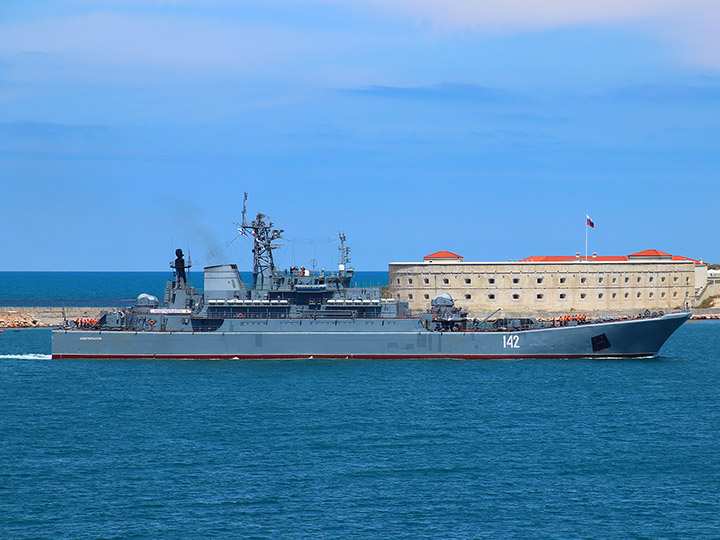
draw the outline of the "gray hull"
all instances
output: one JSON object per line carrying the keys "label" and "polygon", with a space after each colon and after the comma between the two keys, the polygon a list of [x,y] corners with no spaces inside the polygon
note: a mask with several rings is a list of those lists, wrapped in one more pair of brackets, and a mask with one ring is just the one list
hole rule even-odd
{"label": "gray hull", "polygon": [[673,313],[661,317],[509,332],[478,331],[440,332],[427,330],[415,318],[348,320],[277,319],[263,320],[227,320],[218,330],[210,332],[170,331],[136,331],[58,329],[52,332],[52,358],[186,358],[217,359],[240,358],[444,358],[477,359],[505,358],[654,357],[671,334],[690,317],[690,313]]}

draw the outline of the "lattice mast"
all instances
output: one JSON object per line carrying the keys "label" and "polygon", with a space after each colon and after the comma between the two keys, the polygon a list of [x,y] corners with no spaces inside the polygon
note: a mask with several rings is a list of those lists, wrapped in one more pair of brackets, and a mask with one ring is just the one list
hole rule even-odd
{"label": "lattice mast", "polygon": [[274,223],[269,221],[265,222],[266,215],[258,213],[255,219],[248,225],[246,218],[246,209],[247,193],[245,193],[243,203],[241,230],[241,234],[251,234],[254,240],[253,253],[253,289],[269,289],[272,285],[272,279],[276,272],[272,251],[280,246],[271,242],[282,237],[283,230],[279,229],[274,229]]}

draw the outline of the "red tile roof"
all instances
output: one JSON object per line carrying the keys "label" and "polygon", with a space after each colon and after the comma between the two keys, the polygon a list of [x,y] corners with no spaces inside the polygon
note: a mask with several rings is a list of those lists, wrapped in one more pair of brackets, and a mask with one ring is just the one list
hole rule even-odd
{"label": "red tile roof", "polygon": [[462,258],[462,256],[448,251],[439,251],[429,255],[427,255],[423,258],[427,259],[431,259],[430,258],[434,259],[439,258]]}
{"label": "red tile roof", "polygon": [[653,250],[647,249],[649,250],[644,250],[636,253],[630,254],[629,257],[670,257],[671,255],[667,253],[657,250],[651,249]]}
{"label": "red tile roof", "polygon": [[696,263],[697,264],[706,264],[701,261],[702,260],[697,260],[690,258],[682,256],[673,255],[672,258],[673,261],[691,261]]}
{"label": "red tile roof", "polygon": [[[575,256],[532,256],[521,260],[520,262],[566,262],[576,260],[585,260],[584,256],[577,257]],[[625,261],[629,259],[625,256],[588,256],[588,261],[614,262]]]}
{"label": "red tile roof", "polygon": [[[621,262],[630,260],[632,258],[648,257],[669,258],[674,261],[690,261],[699,264],[705,264],[704,262],[683,256],[672,255],[658,250],[645,250],[626,256],[596,256],[594,257],[588,256],[588,261],[611,262]],[[520,260],[519,262],[568,262],[576,260],[585,260],[584,256],[532,256]]]}

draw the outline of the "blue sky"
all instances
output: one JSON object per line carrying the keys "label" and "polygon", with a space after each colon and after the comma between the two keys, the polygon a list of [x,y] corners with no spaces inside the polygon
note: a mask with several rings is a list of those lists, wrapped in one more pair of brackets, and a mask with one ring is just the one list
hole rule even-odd
{"label": "blue sky", "polygon": [[584,252],[586,212],[594,219],[589,249],[608,256],[652,248],[720,263],[717,221],[720,177],[720,4],[706,0],[610,0],[573,3],[557,0],[509,0],[503,3],[462,0],[154,0],[58,0],[3,3],[0,7],[0,180],[3,232],[0,236],[0,270],[166,270],[173,246],[189,249],[198,265],[234,261],[247,270],[251,260],[245,238],[233,241],[245,191],[249,192],[249,212],[266,212],[287,233],[281,263],[330,268],[337,263],[336,242],[326,242],[344,230],[352,247],[353,265],[362,270],[385,270],[388,262],[420,260],[426,254],[446,248],[473,260],[511,260],[533,255]]}

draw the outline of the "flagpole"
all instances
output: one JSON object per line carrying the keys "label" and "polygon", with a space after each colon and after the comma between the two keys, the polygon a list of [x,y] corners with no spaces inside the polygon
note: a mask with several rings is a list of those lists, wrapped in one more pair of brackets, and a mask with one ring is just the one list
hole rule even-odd
{"label": "flagpole", "polygon": [[587,263],[588,257],[588,247],[587,249],[588,241],[588,225],[587,218],[586,216],[585,235],[585,260]]}

